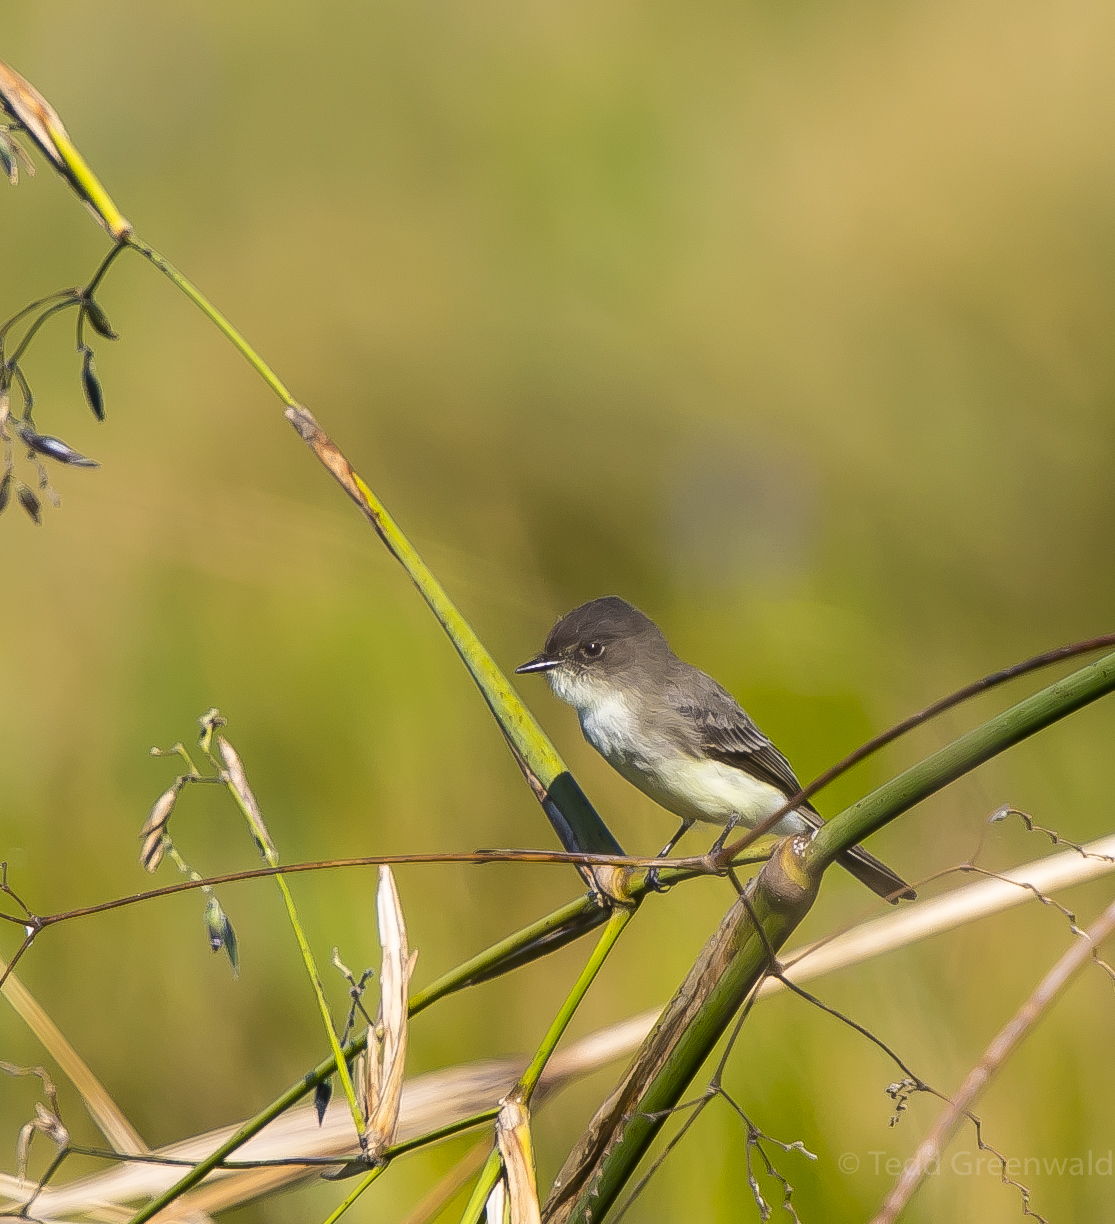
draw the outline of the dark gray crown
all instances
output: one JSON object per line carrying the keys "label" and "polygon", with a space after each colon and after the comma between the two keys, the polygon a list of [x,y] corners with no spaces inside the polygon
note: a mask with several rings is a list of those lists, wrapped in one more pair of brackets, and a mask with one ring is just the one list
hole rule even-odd
{"label": "dark gray crown", "polygon": [[557,622],[547,638],[544,649],[547,656],[556,657],[575,644],[588,641],[611,642],[622,639],[645,638],[665,642],[662,633],[650,618],[626,601],[616,596],[605,596],[585,603],[567,614]]}

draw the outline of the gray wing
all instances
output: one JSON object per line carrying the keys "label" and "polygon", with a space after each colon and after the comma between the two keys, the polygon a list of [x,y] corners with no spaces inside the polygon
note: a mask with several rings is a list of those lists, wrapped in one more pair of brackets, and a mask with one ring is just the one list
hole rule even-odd
{"label": "gray wing", "polygon": [[[667,704],[681,716],[696,734],[699,745],[705,755],[746,772],[779,789],[788,798],[802,788],[787,759],[759,728],[733,697],[707,674],[686,665],[689,673],[684,676],[684,684],[669,683],[666,696]],[[804,801],[800,810],[813,813],[812,805]]]}

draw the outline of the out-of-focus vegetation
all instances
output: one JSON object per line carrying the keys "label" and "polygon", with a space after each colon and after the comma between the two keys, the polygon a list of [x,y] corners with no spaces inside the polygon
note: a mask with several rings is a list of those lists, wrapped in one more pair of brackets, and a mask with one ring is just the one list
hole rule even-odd
{"label": "out-of-focus vegetation", "polygon": [[[5,8],[3,55],[49,97],[126,215],[209,292],[314,411],[405,526],[503,665],[529,657],[558,613],[595,594],[622,593],[660,621],[678,650],[731,688],[807,777],[909,710],[987,670],[1111,626],[1115,367],[1115,13],[1086,0],[918,4],[216,4],[47,1]],[[12,506],[0,522],[4,645],[0,715],[0,858],[33,908],[54,911],[144,888],[135,833],[174,768],[146,751],[184,737],[211,704],[225,712],[284,859],[544,843],[553,838],[457,658],[401,571],[290,431],[266,390],[186,302],[130,255],[100,295],[123,340],[97,346],[109,420],[99,427],[82,404],[69,322],[51,331],[29,360],[40,424],[104,465],[57,475],[65,505],[38,530]],[[152,1144],[248,1115],[325,1054],[319,1019],[273,887],[246,883],[221,894],[241,941],[242,979],[207,951],[198,897],[182,897],[48,932],[19,971]],[[937,1106],[918,1099],[893,1131],[884,1086],[898,1076],[878,1050],[786,996],[756,1010],[726,1083],[764,1128],[821,1156],[779,1156],[804,1221],[862,1220]],[[873,1027],[939,1088],[952,1088],[1069,938],[1063,919],[1035,905],[821,983],[820,994]],[[1079,841],[1111,829],[1111,703],[1077,715],[908,815],[871,846],[913,879],[966,857],[989,811],[1007,800]],[[1073,987],[980,1107],[991,1140],[1009,1155],[1053,1159],[1106,1155],[1112,1144],[1111,986],[1096,973]],[[578,890],[568,868],[436,868],[398,871],[419,984]],[[587,946],[440,1005],[414,1023],[411,1068],[535,1047]],[[0,317],[91,272],[106,242],[51,173],[0,192]],[[731,896],[715,880],[650,899],[588,999],[576,1032],[666,999]],[[739,1119],[711,1108],[630,1219],[753,1220]],[[625,848],[652,852],[674,822],[607,769],[538,680],[522,688]],[[323,964],[333,943],[354,967],[377,960],[371,870],[291,883]],[[174,816],[177,844],[206,873],[254,865],[254,853],[228,800],[195,787]],[[1022,1208],[994,1177],[944,1170],[916,1201],[910,1220],[1012,1221]],[[395,1219],[462,1150],[463,1141],[397,1164],[354,1210],[353,1219]],[[1045,1173],[1025,1179],[1050,1219],[1099,1219],[1112,1202],[1113,1177]],[[1007,698],[1000,694],[946,719],[843,781],[820,803],[827,813]],[[569,1093],[539,1121],[541,1181],[548,1181],[616,1069]],[[871,905],[852,880],[832,878],[804,934],[827,930]],[[314,1220],[339,1197],[319,1186],[239,1213],[246,1220]],[[0,1084],[0,1148],[13,1168],[16,1131],[32,1110],[32,1083]],[[1040,853],[1040,839],[997,826],[986,862],[998,866]],[[34,1064],[39,1047],[4,1005],[0,1057]],[[1098,883],[1067,898],[1087,918],[1111,888]],[[96,1139],[71,1093],[63,1111],[77,1138]]]}

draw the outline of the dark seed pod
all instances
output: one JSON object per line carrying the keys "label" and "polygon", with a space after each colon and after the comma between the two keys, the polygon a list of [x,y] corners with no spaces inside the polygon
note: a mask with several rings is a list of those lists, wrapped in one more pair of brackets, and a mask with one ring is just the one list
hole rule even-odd
{"label": "dark seed pod", "polygon": [[41,525],[41,504],[39,499],[31,489],[24,485],[20,485],[17,496],[21,505],[29,516],[36,524]]}
{"label": "dark seed pod", "polygon": [[0,481],[0,514],[7,507],[10,498],[12,475],[10,469]]}
{"label": "dark seed pod", "polygon": [[18,168],[12,143],[4,130],[0,130],[0,165],[13,186],[18,185]]}
{"label": "dark seed pod", "polygon": [[234,973],[239,974],[238,944],[234,931],[225,911],[214,895],[208,901],[205,913],[205,922],[210,945],[213,952],[217,952],[224,948]]}
{"label": "dark seed pod", "polygon": [[20,437],[33,451],[69,465],[87,467],[99,467],[97,462],[81,454],[56,437],[45,435],[39,435],[26,426],[20,426],[19,431]]}
{"label": "dark seed pod", "polygon": [[83,348],[82,383],[86,400],[97,419],[102,422],[105,418],[105,408],[102,388],[95,372],[94,354],[91,348]]}
{"label": "dark seed pod", "polygon": [[332,1095],[332,1083],[330,1079],[325,1079],[316,1086],[314,1094],[314,1106],[320,1126],[323,1122],[326,1111]]}
{"label": "dark seed pod", "polygon": [[111,340],[119,340],[119,335],[112,327],[105,312],[99,303],[90,297],[85,301],[84,308],[85,315],[95,332],[104,338]]}
{"label": "dark seed pod", "polygon": [[224,921],[223,940],[225,950],[234,976],[238,976],[240,966],[238,950],[238,941],[231,923],[226,916]]}

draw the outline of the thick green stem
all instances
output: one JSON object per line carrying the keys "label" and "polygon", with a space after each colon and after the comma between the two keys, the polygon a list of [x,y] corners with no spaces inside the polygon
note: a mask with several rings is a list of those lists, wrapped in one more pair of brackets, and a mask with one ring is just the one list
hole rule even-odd
{"label": "thick green stem", "polygon": [[[587,1223],[602,1220],[673,1109],[732,1021],[734,1015],[769,967],[771,951],[777,952],[807,912],[815,895],[799,870],[788,842],[751,890],[747,902],[740,898],[707,944],[676,995],[660,1017],[626,1076],[599,1110],[557,1177],[543,1213],[546,1224]],[[761,925],[761,933],[756,929],[751,912]]]}
{"label": "thick green stem", "polygon": [[804,858],[808,871],[821,872],[843,851],[855,845],[911,807],[994,756],[1115,689],[1115,654],[1110,654],[1073,673],[997,715],[894,778],[826,823],[817,833],[805,851]]}

